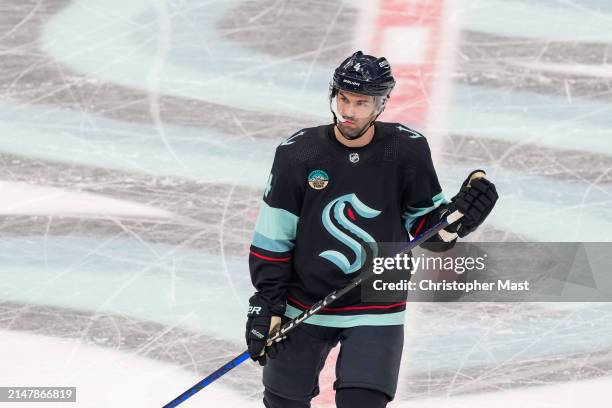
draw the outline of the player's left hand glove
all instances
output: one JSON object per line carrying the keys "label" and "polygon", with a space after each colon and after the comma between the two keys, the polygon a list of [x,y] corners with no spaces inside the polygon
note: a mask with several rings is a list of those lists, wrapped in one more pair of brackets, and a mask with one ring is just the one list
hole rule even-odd
{"label": "player's left hand glove", "polygon": [[268,303],[259,295],[254,295],[249,300],[249,310],[247,315],[246,334],[246,342],[251,359],[258,362],[263,366],[266,364],[266,357],[275,358],[279,351],[279,342],[286,339],[286,336],[279,337],[274,343],[268,344],[267,340],[269,335],[280,328],[282,320],[280,316],[273,315],[270,311]]}
{"label": "player's left hand glove", "polygon": [[498,195],[494,184],[485,178],[478,178],[471,180],[472,176],[478,172],[485,173],[481,170],[473,170],[463,183],[459,192],[456,196],[452,198],[449,211],[459,210],[464,216],[457,222],[446,228],[447,231],[452,232],[455,230],[459,237],[464,237],[475,230],[486,218],[492,210],[498,198]]}

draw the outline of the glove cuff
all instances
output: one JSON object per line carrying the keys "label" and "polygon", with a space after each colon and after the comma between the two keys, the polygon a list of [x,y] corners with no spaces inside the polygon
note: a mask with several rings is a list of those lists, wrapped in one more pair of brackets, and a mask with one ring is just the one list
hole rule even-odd
{"label": "glove cuff", "polygon": [[249,300],[249,309],[247,315],[248,317],[269,316],[282,316],[285,314],[286,306],[286,301],[278,304],[272,304],[265,297],[258,293],[255,293]]}
{"label": "glove cuff", "polygon": [[258,294],[254,294],[249,300],[249,306],[248,310],[247,317],[251,318],[252,317],[264,317],[271,316],[270,308],[268,303],[265,298]]}

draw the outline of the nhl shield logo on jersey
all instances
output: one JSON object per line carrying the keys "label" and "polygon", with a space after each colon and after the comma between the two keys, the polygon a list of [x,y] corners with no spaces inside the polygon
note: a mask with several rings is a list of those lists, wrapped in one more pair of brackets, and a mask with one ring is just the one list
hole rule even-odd
{"label": "nhl shield logo on jersey", "polygon": [[329,181],[329,177],[325,171],[321,170],[313,170],[308,176],[308,183],[310,187],[316,190],[320,190],[324,188],[328,185]]}
{"label": "nhl shield logo on jersey", "polygon": [[357,163],[360,159],[359,154],[357,153],[350,153],[349,158],[350,162],[355,163]]}

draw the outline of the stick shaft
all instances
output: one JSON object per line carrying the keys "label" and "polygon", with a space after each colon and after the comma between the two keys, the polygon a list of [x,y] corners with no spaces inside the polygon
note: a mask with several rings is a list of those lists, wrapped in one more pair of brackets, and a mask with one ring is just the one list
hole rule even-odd
{"label": "stick shaft", "polygon": [[177,406],[205,387],[209,385],[216,380],[249,358],[249,351],[245,351],[234,358],[193,386],[173,400],[162,407],[165,408],[173,408]]}

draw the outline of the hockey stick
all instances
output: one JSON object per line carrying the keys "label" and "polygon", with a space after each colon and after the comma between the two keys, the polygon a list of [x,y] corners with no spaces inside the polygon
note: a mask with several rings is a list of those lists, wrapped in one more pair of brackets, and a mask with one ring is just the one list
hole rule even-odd
{"label": "hockey stick", "polygon": [[[364,276],[360,276],[351,281],[346,287],[331,293],[293,319],[285,324],[268,338],[267,343],[269,346],[280,337],[285,335],[313,315],[317,313],[324,307],[331,304],[358,286],[364,281],[375,275],[372,271]],[[172,408],[177,406],[205,387],[207,386],[249,358],[249,351],[245,351],[233,359],[193,386],[163,407],[164,408]],[[406,247],[397,254],[401,255],[407,253],[440,231],[461,218],[464,215],[458,211],[454,211],[429,229],[418,236],[413,240],[407,243]]]}

